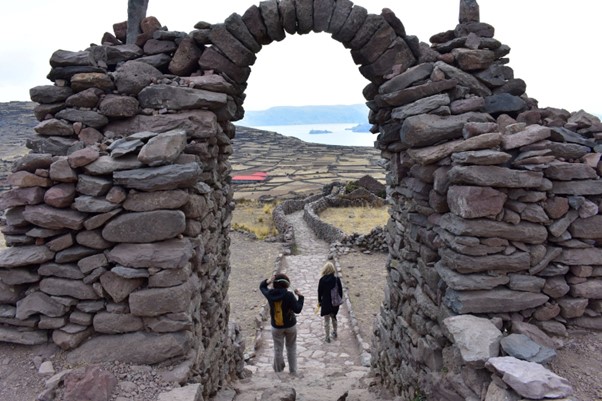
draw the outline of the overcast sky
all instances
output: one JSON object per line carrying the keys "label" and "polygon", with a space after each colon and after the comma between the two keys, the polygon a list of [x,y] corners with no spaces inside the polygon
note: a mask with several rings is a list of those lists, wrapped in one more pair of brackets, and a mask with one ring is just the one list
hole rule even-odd
{"label": "overcast sky", "polygon": [[[600,96],[602,92],[602,55],[599,43],[602,31],[599,0],[479,0],[481,20],[496,27],[495,38],[511,47],[510,62],[516,77],[526,80],[528,96],[538,99],[540,107],[560,107],[572,111],[584,110],[602,115]],[[99,43],[104,31],[112,32],[113,23],[127,20],[127,0],[0,0],[0,102],[15,100],[29,100],[29,88],[52,83],[45,78],[50,70],[48,60],[56,49],[76,51],[85,49],[91,43]],[[363,103],[362,90],[368,82],[360,74],[347,49],[325,34],[289,35],[284,40],[263,47],[249,79],[245,110],[260,110],[279,105],[322,105]],[[392,9],[404,24],[407,32],[428,43],[431,35],[456,27],[458,19],[459,0],[355,0],[354,4],[360,5],[377,14],[385,7]],[[234,12],[242,15],[248,7],[260,2],[248,0],[150,0],[147,15],[152,15],[171,30],[190,32],[197,21],[220,23]]]}

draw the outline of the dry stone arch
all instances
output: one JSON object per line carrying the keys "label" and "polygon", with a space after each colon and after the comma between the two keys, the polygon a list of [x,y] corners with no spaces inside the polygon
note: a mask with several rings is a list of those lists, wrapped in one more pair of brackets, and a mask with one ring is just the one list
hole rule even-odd
{"label": "dry stone arch", "polygon": [[[164,30],[156,17],[144,18],[136,44],[125,44],[127,27],[120,23],[97,44],[83,51],[57,50],[50,59],[52,84],[31,89],[40,135],[27,143],[32,152],[16,163],[10,181],[14,188],[1,194],[0,204],[5,211],[8,248],[0,253],[0,340],[31,344],[52,340],[72,352],[73,360],[125,359],[138,363],[154,363],[174,357],[183,360],[176,379],[201,381],[208,395],[243,367],[240,337],[228,323],[229,228],[232,206],[229,157],[236,132],[233,123],[243,117],[244,90],[257,54],[264,46],[290,35],[324,31],[348,48],[361,74],[370,81],[363,93],[371,110],[369,117],[387,168],[387,192],[392,214],[387,228],[390,258],[384,304],[375,328],[372,364],[387,386],[408,399],[418,387],[433,399],[479,399],[488,389],[491,372],[501,374],[506,368],[493,362],[503,330],[529,334],[551,349],[556,343],[548,335],[564,336],[567,324],[602,329],[602,285],[600,145],[602,123],[591,114],[539,107],[507,64],[508,47],[495,39],[493,26],[480,22],[478,4],[473,0],[461,0],[459,25],[432,37],[430,46],[407,34],[400,20],[387,8],[377,16],[347,0],[269,0],[216,24],[199,22],[191,34]],[[477,349],[465,332],[478,327],[493,346]]]}

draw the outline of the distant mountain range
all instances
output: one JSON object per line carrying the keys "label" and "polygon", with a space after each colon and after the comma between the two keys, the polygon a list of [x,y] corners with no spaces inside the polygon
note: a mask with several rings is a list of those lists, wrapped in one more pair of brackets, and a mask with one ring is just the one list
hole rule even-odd
{"label": "distant mountain range", "polygon": [[354,105],[334,105],[312,106],[281,106],[273,107],[263,111],[246,111],[243,119],[236,122],[237,125],[250,126],[298,125],[315,124],[325,124],[348,123],[364,124],[367,123],[369,110],[365,104],[356,104]]}

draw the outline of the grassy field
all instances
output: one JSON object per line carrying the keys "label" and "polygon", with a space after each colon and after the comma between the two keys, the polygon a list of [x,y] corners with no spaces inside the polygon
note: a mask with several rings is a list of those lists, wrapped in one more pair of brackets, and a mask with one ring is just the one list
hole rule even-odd
{"label": "grassy field", "polygon": [[[389,218],[388,208],[385,206],[381,207],[355,207],[329,208],[325,210],[320,214],[320,218],[324,221],[338,228],[348,235],[355,233],[362,234],[367,234],[376,227],[386,225]],[[278,234],[272,220],[272,212],[277,203],[263,203],[252,200],[239,200],[233,213],[232,228],[236,230],[252,233],[261,240]]]}
{"label": "grassy field", "polygon": [[272,212],[276,204],[274,203],[261,203],[257,201],[249,200],[237,202],[236,207],[233,213],[232,224],[232,229],[253,233],[258,239],[262,240],[270,236],[275,236],[277,232],[272,219]]}
{"label": "grassy field", "polygon": [[389,218],[388,207],[346,207],[344,208],[329,208],[325,210],[320,214],[320,218],[324,221],[338,228],[348,235],[355,233],[362,234],[367,234],[376,227],[385,225]]}

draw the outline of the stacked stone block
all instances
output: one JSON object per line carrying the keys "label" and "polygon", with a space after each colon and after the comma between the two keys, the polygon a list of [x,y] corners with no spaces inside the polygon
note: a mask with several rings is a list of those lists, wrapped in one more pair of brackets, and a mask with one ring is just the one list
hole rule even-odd
{"label": "stacked stone block", "polygon": [[28,344],[45,343],[49,337],[64,349],[78,348],[69,355],[73,361],[120,360],[136,363],[157,363],[173,359],[183,361],[184,370],[174,378],[183,382],[195,376],[204,386],[204,394],[212,393],[230,376],[243,372],[243,346],[239,330],[228,326],[229,310],[227,295],[229,244],[228,236],[233,202],[229,183],[231,144],[235,129],[228,121],[234,117],[233,86],[223,76],[209,73],[202,75],[198,62],[200,47],[187,33],[165,31],[154,17],[145,19],[142,33],[136,45],[123,45],[117,36],[105,34],[103,45],[76,52],[60,50],[52,54],[49,78],[55,83],[31,89],[31,99],[39,104],[34,111],[40,122],[35,128],[37,136],[26,143],[32,152],[15,163],[10,182],[13,188],[0,196],[7,223],[3,229],[8,247],[0,256],[2,307],[2,340]]}
{"label": "stacked stone block", "polygon": [[[491,384],[490,373],[502,375],[487,359],[510,354],[498,346],[503,332],[528,335],[542,347],[557,348],[569,325],[601,329],[599,266],[601,234],[594,227],[600,215],[602,174],[600,159],[602,128],[599,118],[582,111],[574,113],[552,108],[538,109],[537,101],[525,95],[526,83],[514,77],[505,57],[510,49],[493,38],[494,28],[478,20],[478,5],[473,1],[461,1],[460,24],[453,30],[432,36],[430,46],[421,43],[418,64],[393,74],[382,84],[371,83],[365,90],[372,110],[370,118],[379,134],[378,145],[388,162],[388,196],[393,212],[388,228],[391,260],[384,304],[375,332],[373,367],[383,375],[387,386],[410,398],[419,389],[431,399],[484,399],[500,392],[510,397],[514,391],[529,399],[532,394],[520,394],[519,385],[507,391]],[[461,338],[449,330],[448,318],[470,314],[496,322],[499,337],[485,358],[476,364],[458,352]],[[468,323],[463,327],[469,334],[476,329]],[[567,395],[571,392],[564,387],[560,393]]]}

